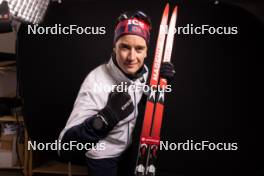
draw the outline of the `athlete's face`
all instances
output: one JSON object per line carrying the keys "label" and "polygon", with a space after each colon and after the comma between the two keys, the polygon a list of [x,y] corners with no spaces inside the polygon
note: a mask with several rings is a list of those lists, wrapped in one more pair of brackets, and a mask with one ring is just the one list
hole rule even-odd
{"label": "athlete's face", "polygon": [[116,43],[114,48],[113,49],[116,55],[116,59],[117,63],[122,70],[127,74],[132,75],[134,74],[143,66],[145,57],[147,56],[147,47],[146,42],[142,37],[135,35],[125,35],[121,37],[120,37]]}

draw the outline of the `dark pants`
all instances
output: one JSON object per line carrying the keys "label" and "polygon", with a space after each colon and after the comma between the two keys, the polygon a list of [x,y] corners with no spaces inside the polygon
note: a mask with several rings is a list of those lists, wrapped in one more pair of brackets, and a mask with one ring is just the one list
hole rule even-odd
{"label": "dark pants", "polygon": [[131,145],[120,157],[114,158],[98,159],[94,159],[86,158],[86,162],[88,169],[88,175],[91,176],[134,176],[134,170],[136,165],[136,161],[137,157],[136,158],[137,153],[137,149]]}
{"label": "dark pants", "polygon": [[87,158],[86,161],[88,169],[88,175],[91,176],[134,176],[134,172],[137,156],[136,158],[137,153],[133,146],[131,146],[126,152],[119,157],[115,158],[97,159],[93,159]]}
{"label": "dark pants", "polygon": [[119,159],[117,158],[98,159],[91,159],[87,158],[86,161],[88,169],[88,175],[91,176],[117,176],[118,162]]}
{"label": "dark pants", "polygon": [[139,145],[139,141],[142,124],[143,124],[144,110],[147,97],[144,94],[138,106],[139,110],[138,118],[136,124],[136,126],[133,132],[133,141],[131,145],[121,156],[117,158],[97,159],[98,160],[86,158],[86,161],[88,169],[88,175],[91,176],[134,176],[134,171],[136,164],[137,157]]}

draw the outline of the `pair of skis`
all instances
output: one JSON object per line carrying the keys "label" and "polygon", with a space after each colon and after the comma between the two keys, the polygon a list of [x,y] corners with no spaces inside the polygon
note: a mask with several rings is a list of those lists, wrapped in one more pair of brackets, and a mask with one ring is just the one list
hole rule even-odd
{"label": "pair of skis", "polygon": [[[176,23],[177,13],[177,5],[173,10],[168,29],[166,32],[169,13],[169,5],[167,2],[165,9],[164,9],[159,31],[152,70],[150,81],[150,85],[154,90],[152,89],[148,96],[143,124],[140,140],[139,150],[135,172],[135,176],[154,176],[156,173],[156,168],[157,152],[159,147],[160,141],[160,131],[162,122],[164,106],[164,94],[164,90],[167,85],[167,80],[159,76],[161,62],[170,62],[173,45],[174,37],[174,32]],[[158,85],[163,91],[157,90]],[[166,39],[165,49],[163,54],[165,39]],[[165,37],[167,32],[167,38]]]}

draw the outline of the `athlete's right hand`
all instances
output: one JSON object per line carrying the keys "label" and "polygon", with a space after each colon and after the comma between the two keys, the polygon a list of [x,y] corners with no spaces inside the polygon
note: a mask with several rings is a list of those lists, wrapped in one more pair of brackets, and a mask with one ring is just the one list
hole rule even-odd
{"label": "athlete's right hand", "polygon": [[126,92],[120,92],[114,91],[109,94],[107,103],[105,107],[101,110],[99,112],[95,120],[93,120],[93,127],[99,130],[104,129],[108,131],[112,130],[117,123],[127,117],[133,112],[134,108],[133,102],[130,95]]}

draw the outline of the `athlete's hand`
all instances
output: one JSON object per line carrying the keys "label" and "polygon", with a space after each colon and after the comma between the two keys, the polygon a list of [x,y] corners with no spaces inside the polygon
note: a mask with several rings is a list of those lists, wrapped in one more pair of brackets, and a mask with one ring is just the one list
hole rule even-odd
{"label": "athlete's hand", "polygon": [[174,68],[174,65],[170,62],[163,62],[161,63],[160,72],[160,77],[167,79],[168,83],[171,82],[172,78],[174,77],[176,72]]}
{"label": "athlete's hand", "polygon": [[133,112],[134,108],[133,102],[130,95],[126,92],[120,92],[114,91],[109,94],[107,103],[105,107],[98,113],[99,118],[104,122],[104,127],[107,128],[107,131],[111,130],[118,122],[124,119],[130,115]]}

